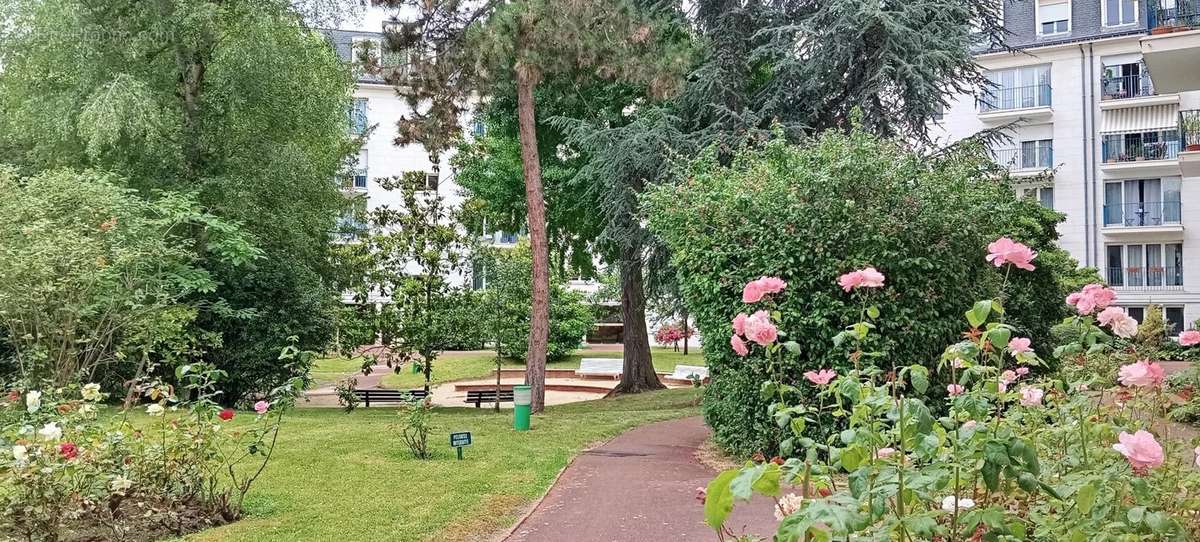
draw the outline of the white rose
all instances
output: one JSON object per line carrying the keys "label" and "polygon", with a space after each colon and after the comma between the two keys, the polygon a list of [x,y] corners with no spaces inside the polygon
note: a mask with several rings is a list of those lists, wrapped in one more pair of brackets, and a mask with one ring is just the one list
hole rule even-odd
{"label": "white rose", "polygon": [[965,510],[973,508],[975,506],[975,502],[969,498],[965,498],[959,499],[954,495],[944,497],[941,504],[941,508],[946,511],[951,512],[955,511],[955,505],[957,500],[957,506],[959,510]]}
{"label": "white rose", "polygon": [[30,414],[36,412],[40,409],[42,403],[41,401],[42,393],[38,391],[28,391],[25,398],[27,410]]}
{"label": "white rose", "polygon": [[162,416],[165,410],[163,406],[157,403],[155,403],[148,406],[146,410],[147,414],[151,416]]}
{"label": "white rose", "polygon": [[114,492],[123,492],[131,488],[133,484],[133,482],[124,476],[118,475],[109,483],[110,490]]}
{"label": "white rose", "polygon": [[28,450],[26,446],[20,445],[14,445],[11,450],[13,455],[14,459],[18,465],[23,465],[27,463],[28,459]]}
{"label": "white rose", "polygon": [[94,402],[102,400],[102,395],[100,391],[100,385],[95,383],[89,383],[83,387],[81,392],[83,400]]}
{"label": "white rose", "polygon": [[60,439],[62,435],[62,430],[57,424],[57,422],[51,422],[46,424],[43,428],[38,431],[39,436],[48,441],[54,441]]}

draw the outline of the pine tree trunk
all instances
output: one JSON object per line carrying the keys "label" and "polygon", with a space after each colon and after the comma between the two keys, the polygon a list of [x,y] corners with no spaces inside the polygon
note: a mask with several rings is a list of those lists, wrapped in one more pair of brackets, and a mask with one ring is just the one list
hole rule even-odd
{"label": "pine tree trunk", "polygon": [[532,307],[529,342],[526,363],[526,384],[531,386],[532,396],[531,411],[535,413],[543,411],[544,406],[545,384],[545,368],[547,355],[549,328],[549,252],[544,197],[537,144],[534,89],[537,75],[528,66],[517,66],[517,102],[521,153],[526,190],[528,227],[532,253]]}
{"label": "pine tree trunk", "polygon": [[655,371],[653,366],[645,315],[645,300],[640,243],[630,242],[628,246],[622,249],[620,264],[620,272],[622,295],[623,341],[623,371],[621,381],[610,394],[637,393],[665,388]]}

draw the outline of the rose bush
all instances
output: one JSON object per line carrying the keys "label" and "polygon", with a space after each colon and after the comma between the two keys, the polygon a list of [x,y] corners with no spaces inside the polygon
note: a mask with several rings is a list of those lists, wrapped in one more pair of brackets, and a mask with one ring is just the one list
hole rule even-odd
{"label": "rose bush", "polygon": [[[1006,322],[1005,294],[1010,274],[1035,270],[1037,254],[1021,243],[1003,240],[990,246],[987,260],[1003,267],[997,297],[976,301],[965,314],[967,325],[961,340],[944,349],[934,369],[950,382],[948,396],[937,409],[926,398],[932,370],[871,348],[888,314],[876,303],[892,280],[857,280],[865,270],[850,272],[837,281],[859,307],[860,318],[832,338],[846,348],[848,369],[808,371],[802,384],[783,377],[783,359],[797,354],[803,346],[789,339],[787,326],[797,315],[771,309],[789,293],[785,290],[760,299],[774,327],[778,340],[747,343],[741,362],[773,376],[760,388],[783,456],[722,472],[705,488],[705,519],[722,537],[738,535],[724,523],[735,503],[757,493],[777,499],[777,541],[886,540],[912,541],[1051,540],[1185,540],[1200,535],[1200,456],[1200,449],[1182,445],[1153,420],[1165,414],[1169,404],[1162,386],[1162,368],[1142,359],[1121,367],[1124,387],[1114,394],[1099,390],[1094,379],[1067,380],[1054,376],[1036,376],[1031,369],[1044,365],[1027,338]],[[1056,356],[1071,357],[1125,349],[1129,323],[1110,312],[1100,325],[1097,311],[1116,300],[1112,292],[1096,284],[1066,298],[1077,309],[1067,323],[1078,332],[1074,341],[1054,349]],[[830,417],[844,429],[825,438],[811,426]],[[739,317],[731,327],[734,338],[747,334],[748,318]]]}
{"label": "rose bush", "polygon": [[[20,384],[9,385],[0,401],[0,539],[27,540],[158,540],[237,519],[242,512],[244,498],[271,458],[283,415],[292,406],[303,383],[299,377],[274,390],[256,404],[253,414],[241,414],[219,406],[217,387],[225,373],[202,363],[177,367],[172,381],[150,380],[137,386],[147,418],[130,418],[126,412],[113,415],[101,403],[106,397],[96,385],[39,388]],[[281,357],[281,364],[294,363],[299,353],[289,346]]]}
{"label": "rose bush", "polygon": [[[702,409],[720,447],[737,454],[772,453],[776,430],[757,391],[770,376],[726,347],[730,317],[766,307],[754,297],[768,297],[785,318],[780,324],[803,349],[782,360],[789,383],[811,399],[816,390],[797,381],[804,371],[826,369],[846,370],[852,366],[832,338],[846,325],[858,321],[860,307],[839,288],[830,289],[847,270],[864,271],[847,279],[852,284],[879,281],[867,267],[887,276],[873,303],[890,316],[881,322],[872,351],[928,364],[960,333],[959,308],[994,292],[1004,277],[977,252],[1004,234],[1021,241],[1037,254],[1036,270],[1012,274],[1006,291],[1006,323],[1031,340],[1033,348],[1048,359],[1050,328],[1067,316],[1069,307],[1045,299],[1061,299],[1097,277],[1076,271],[1077,263],[1055,245],[1061,214],[1014,196],[1013,187],[987,174],[985,162],[960,154],[932,160],[895,143],[855,131],[824,134],[802,147],[773,141],[759,148],[740,150],[728,166],[704,155],[683,172],[684,181],[652,188],[645,198],[650,228],[670,247],[681,291],[700,335],[711,340],[704,354],[712,376]],[[747,296],[743,286],[766,275],[786,282],[785,297],[754,286]],[[943,395],[947,380],[928,388],[934,397]]]}

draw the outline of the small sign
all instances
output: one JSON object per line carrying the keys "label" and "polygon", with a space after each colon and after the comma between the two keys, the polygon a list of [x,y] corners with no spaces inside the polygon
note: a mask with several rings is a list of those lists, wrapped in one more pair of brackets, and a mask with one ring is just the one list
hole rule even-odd
{"label": "small sign", "polygon": [[472,443],[472,436],[470,432],[458,432],[450,434],[450,446],[458,448],[465,446],[470,446]]}

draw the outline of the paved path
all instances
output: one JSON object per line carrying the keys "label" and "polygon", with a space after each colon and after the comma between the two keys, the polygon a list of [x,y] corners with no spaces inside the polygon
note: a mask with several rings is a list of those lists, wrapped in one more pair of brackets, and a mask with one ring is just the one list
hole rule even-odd
{"label": "paved path", "polygon": [[[696,499],[697,488],[706,486],[716,472],[697,461],[696,452],[710,434],[700,417],[649,424],[632,430],[597,448],[583,453],[569,466],[547,495],[505,541],[510,542],[545,542],[716,541],[715,532],[703,523],[703,507]],[[754,534],[769,540],[774,531],[773,500],[759,497],[750,503],[738,503],[727,524],[738,534]]]}

